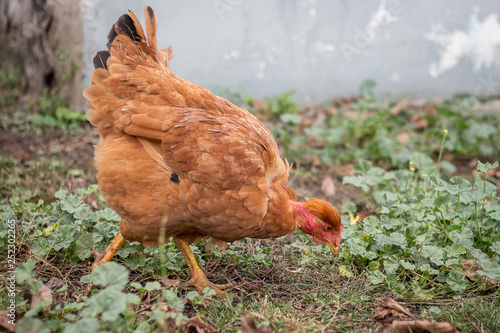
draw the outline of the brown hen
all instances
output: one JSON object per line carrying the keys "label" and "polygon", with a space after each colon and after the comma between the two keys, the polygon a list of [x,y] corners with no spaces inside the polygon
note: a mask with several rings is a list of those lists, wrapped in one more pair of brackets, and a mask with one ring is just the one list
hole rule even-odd
{"label": "brown hen", "polygon": [[328,244],[334,254],[338,254],[342,225],[338,211],[327,202],[315,198],[300,204],[294,191],[286,187],[290,166],[280,158],[277,144],[268,129],[252,114],[207,90],[177,76],[168,67],[172,49],[157,49],[157,17],[152,8],[145,9],[146,23],[146,34],[134,13],[129,11],[118,19],[108,36],[107,51],[100,51],[93,58],[95,69],[91,77],[92,83],[83,94],[89,100],[87,117],[100,134],[101,140],[95,151],[95,162],[100,190],[111,207],[121,216],[120,231],[104,253],[98,254],[92,269],[113,257],[126,240],[139,242],[147,246],[165,242],[172,237],[184,256],[192,273],[192,278],[188,283],[201,291],[206,287],[213,288],[219,296],[228,285],[215,285],[209,282],[193,256],[188,244],[205,237],[211,237],[211,244],[222,245],[247,237],[260,238],[272,238],[289,234],[299,228],[319,242]]}

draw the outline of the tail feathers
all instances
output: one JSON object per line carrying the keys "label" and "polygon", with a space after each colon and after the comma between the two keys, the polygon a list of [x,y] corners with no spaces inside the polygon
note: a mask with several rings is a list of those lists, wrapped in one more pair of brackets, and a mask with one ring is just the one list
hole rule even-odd
{"label": "tail feathers", "polygon": [[107,69],[107,61],[110,56],[110,55],[109,51],[99,51],[94,55],[93,59],[94,69],[101,68]]}
{"label": "tail feathers", "polygon": [[116,37],[120,35],[124,35],[128,37],[132,41],[137,44],[147,41],[139,21],[135,15],[129,10],[128,13],[121,16],[113,26],[108,35],[108,41],[107,46],[108,50],[110,50]]}
{"label": "tail feathers", "polygon": [[145,8],[146,27],[147,37],[138,19],[133,12],[129,10],[116,21],[109,32],[107,46],[108,51],[101,51],[97,52],[93,59],[95,68],[103,68],[107,69],[107,60],[115,47],[119,45],[125,45],[131,42],[137,46],[141,52],[149,56],[154,57],[158,60],[164,61],[167,65],[172,56],[171,48],[164,50],[157,50],[157,17],[155,11],[149,6]]}
{"label": "tail feathers", "polygon": [[157,40],[156,36],[157,28],[157,17],[155,12],[152,8],[152,7],[149,6],[144,9],[146,19],[146,23],[147,39],[150,47],[155,50],[157,49]]}

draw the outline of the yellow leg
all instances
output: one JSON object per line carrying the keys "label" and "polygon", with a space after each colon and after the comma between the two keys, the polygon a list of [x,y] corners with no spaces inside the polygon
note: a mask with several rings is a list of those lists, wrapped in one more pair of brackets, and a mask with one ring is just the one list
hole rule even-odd
{"label": "yellow leg", "polygon": [[109,262],[120,249],[124,244],[126,241],[123,237],[119,231],[118,233],[110,244],[105,251],[101,254],[97,253],[94,248],[93,253],[96,257],[96,259],[94,263],[91,268],[91,272],[93,272],[96,267],[107,262]]}
{"label": "yellow leg", "polygon": [[221,290],[229,288],[232,286],[230,283],[221,285],[214,284],[210,282],[202,270],[197,262],[191,249],[190,248],[188,243],[183,240],[174,237],[174,241],[182,253],[187,263],[193,277],[186,284],[193,286],[201,293],[203,289],[207,287],[215,290],[217,296],[223,297],[227,294]]}

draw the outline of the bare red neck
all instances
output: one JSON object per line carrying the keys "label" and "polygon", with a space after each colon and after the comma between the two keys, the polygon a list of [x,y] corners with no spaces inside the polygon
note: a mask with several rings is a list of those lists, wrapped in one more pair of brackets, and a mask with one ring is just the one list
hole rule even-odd
{"label": "bare red neck", "polygon": [[307,234],[311,235],[313,230],[313,223],[315,216],[310,210],[305,207],[303,203],[291,201],[292,207],[294,212],[296,216],[296,220],[297,226],[301,231]]}

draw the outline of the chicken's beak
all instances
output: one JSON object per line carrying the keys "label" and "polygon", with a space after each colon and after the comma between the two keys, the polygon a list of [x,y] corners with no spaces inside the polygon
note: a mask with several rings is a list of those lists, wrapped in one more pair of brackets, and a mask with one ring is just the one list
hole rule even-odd
{"label": "chicken's beak", "polygon": [[334,256],[337,256],[339,251],[339,247],[334,245],[330,242],[327,242],[328,245]]}

